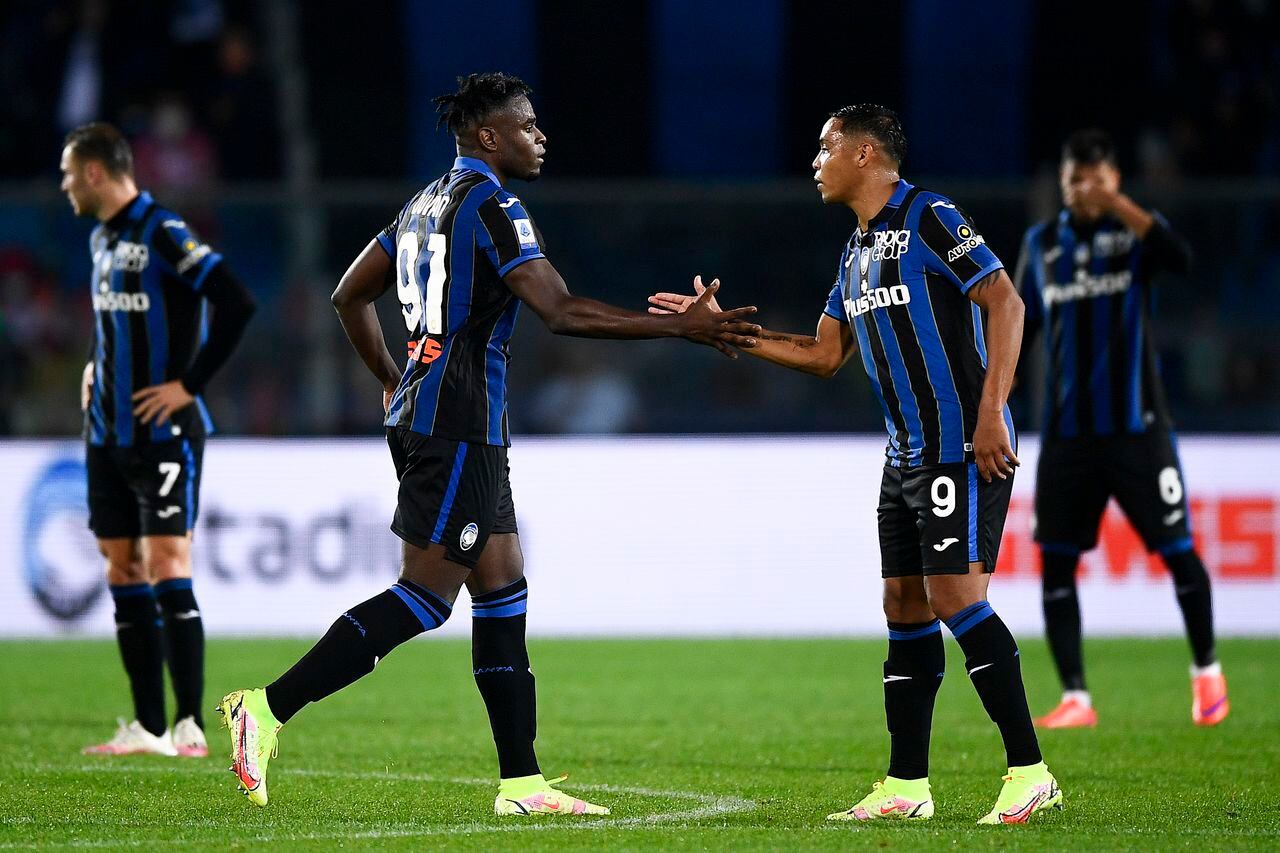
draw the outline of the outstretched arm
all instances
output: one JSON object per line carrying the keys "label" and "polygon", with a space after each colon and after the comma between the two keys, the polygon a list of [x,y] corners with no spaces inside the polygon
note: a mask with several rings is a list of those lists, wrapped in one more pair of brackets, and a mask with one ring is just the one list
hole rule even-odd
{"label": "outstretched arm", "polygon": [[[853,339],[849,326],[824,313],[813,336],[779,332],[761,328],[756,346],[746,350],[749,354],[779,365],[829,379],[845,364],[854,351]],[[701,276],[694,278],[695,296],[663,292],[651,296],[649,312],[653,314],[682,313],[697,301],[720,286],[717,278],[708,288],[702,284]],[[719,307],[713,296],[707,304],[712,311],[720,311]]]}
{"label": "outstretched arm", "polygon": [[1005,480],[1019,462],[1011,446],[1011,439],[1004,417],[1004,408],[1013,383],[1023,335],[1024,305],[1007,274],[1002,267],[979,280],[968,291],[969,298],[987,312],[987,370],[979,406],[978,419],[972,442],[979,473],[989,483],[993,475]]}
{"label": "outstretched arm", "polygon": [[580,337],[617,339],[647,339],[667,337],[681,337],[696,343],[712,346],[731,358],[737,357],[734,347],[749,350],[756,346],[761,327],[744,319],[757,311],[753,306],[714,313],[707,305],[715,289],[709,288],[705,298],[693,301],[690,310],[676,316],[656,316],[624,309],[591,299],[572,295],[559,274],[547,260],[540,258],[522,264],[509,271],[504,279],[510,289],[538,315],[554,334]]}
{"label": "outstretched arm", "polygon": [[343,275],[331,298],[347,337],[369,370],[378,379],[384,390],[384,411],[401,378],[400,370],[387,348],[381,327],[373,303],[392,285],[392,260],[376,239],[368,244]]}

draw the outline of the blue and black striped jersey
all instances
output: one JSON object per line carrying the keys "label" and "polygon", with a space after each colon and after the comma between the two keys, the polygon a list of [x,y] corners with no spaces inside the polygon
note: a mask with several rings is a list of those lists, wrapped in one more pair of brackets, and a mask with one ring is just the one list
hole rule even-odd
{"label": "blue and black striped jersey", "polygon": [[134,419],[132,393],[147,387],[180,378],[190,365],[206,332],[206,303],[200,289],[223,257],[201,241],[179,215],[160,206],[144,191],[111,219],[95,227],[89,240],[93,263],[91,284],[94,313],[94,380],[85,422],[85,434],[90,444],[123,447],[203,435],[213,430],[203,399],[197,394],[195,403],[175,413],[169,422],[143,425]]}
{"label": "blue and black striped jersey", "polygon": [[[975,283],[1003,267],[969,218],[948,199],[900,180],[892,197],[864,232],[857,229],[846,246],[824,313],[850,324],[858,342],[862,361],[883,409],[889,437],[887,463],[896,467],[974,461],[972,443],[988,363],[980,308],[966,296]],[[1005,419],[1016,448],[1012,418],[1006,406]]]}
{"label": "blue and black striped jersey", "polygon": [[1026,234],[1015,278],[1025,303],[1028,339],[1045,326],[1046,386],[1043,432],[1047,439],[1167,430],[1172,427],[1149,327],[1152,309],[1151,275],[1162,270],[1186,270],[1190,252],[1159,214],[1146,239],[1141,239],[1116,218],[1106,217],[1092,224],[1076,223],[1065,209],[1056,219],[1034,225]]}
{"label": "blue and black striped jersey", "polygon": [[544,257],[542,237],[520,200],[503,188],[486,163],[475,158],[458,157],[450,171],[418,193],[376,239],[394,262],[394,274],[403,315],[410,336],[408,364],[390,405],[385,425],[458,441],[509,446],[506,380],[510,341],[520,304],[502,278],[522,263]]}

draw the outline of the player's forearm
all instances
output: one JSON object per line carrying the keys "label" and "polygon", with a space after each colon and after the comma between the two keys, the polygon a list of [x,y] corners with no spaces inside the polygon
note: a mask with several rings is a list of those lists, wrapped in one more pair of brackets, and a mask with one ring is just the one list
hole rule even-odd
{"label": "player's forearm", "polygon": [[680,336],[680,331],[672,315],[654,315],[626,310],[585,297],[566,296],[555,304],[538,312],[551,332],[558,335],[604,339],[650,339]]}
{"label": "player's forearm", "polygon": [[394,359],[388,350],[374,306],[370,303],[354,302],[340,302],[335,299],[335,309],[348,339],[365,365],[385,389],[395,388],[399,382],[401,373]]}
{"label": "player's forearm", "polygon": [[839,358],[833,359],[821,344],[820,339],[814,336],[777,332],[763,328],[758,337],[758,346],[744,351],[751,355],[781,366],[826,378],[834,374],[840,366]]}
{"label": "player's forearm", "polygon": [[1010,291],[1007,296],[993,302],[988,308],[987,344],[988,356],[987,370],[980,402],[980,412],[1001,416],[1011,390],[1016,372],[1024,330],[1024,305],[1016,293]]}

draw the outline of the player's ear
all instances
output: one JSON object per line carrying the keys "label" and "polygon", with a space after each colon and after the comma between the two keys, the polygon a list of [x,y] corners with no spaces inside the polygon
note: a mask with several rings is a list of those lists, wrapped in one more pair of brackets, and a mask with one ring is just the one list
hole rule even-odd
{"label": "player's ear", "polygon": [[477,132],[477,139],[482,150],[493,152],[498,149],[497,133],[494,128],[481,126]]}

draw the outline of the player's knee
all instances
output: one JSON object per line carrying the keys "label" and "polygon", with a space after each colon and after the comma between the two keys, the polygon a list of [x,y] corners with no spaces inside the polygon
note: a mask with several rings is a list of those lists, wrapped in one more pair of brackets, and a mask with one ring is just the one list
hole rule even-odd
{"label": "player's knee", "polygon": [[148,543],[144,550],[143,562],[147,577],[154,583],[177,578],[192,577],[189,545],[183,538],[169,543],[167,539]]}
{"label": "player's knee", "polygon": [[883,609],[887,621],[906,623],[929,621],[935,616],[923,587],[908,583],[911,579],[891,579],[884,584]]}
{"label": "player's knee", "polygon": [[127,557],[120,559],[114,559],[107,554],[106,573],[108,584],[112,586],[121,586],[147,583],[149,579],[145,564],[138,560],[134,560]]}
{"label": "player's knee", "polygon": [[981,600],[981,596],[966,589],[949,587],[944,585],[931,584],[927,588],[929,605],[938,618],[945,621],[967,607]]}

